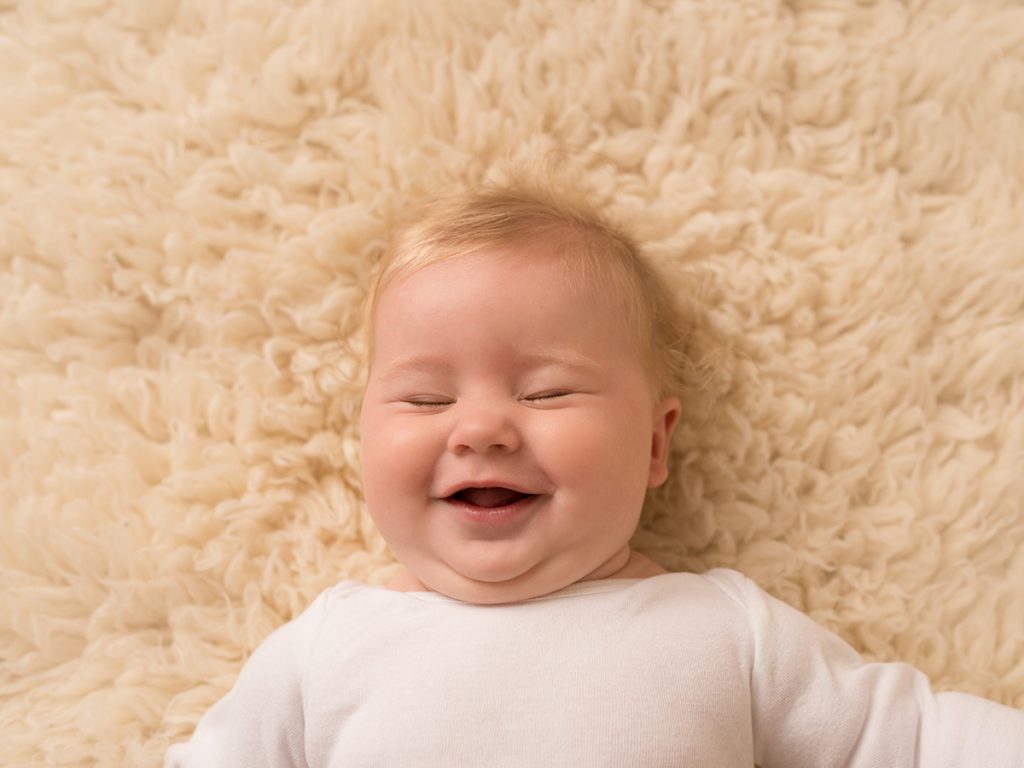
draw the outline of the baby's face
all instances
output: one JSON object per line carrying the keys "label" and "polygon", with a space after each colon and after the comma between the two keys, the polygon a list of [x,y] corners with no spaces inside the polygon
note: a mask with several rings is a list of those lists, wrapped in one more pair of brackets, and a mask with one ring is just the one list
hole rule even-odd
{"label": "baby's face", "polygon": [[424,587],[470,602],[491,603],[515,601],[548,593],[605,571],[609,563],[621,561],[638,521],[646,488],[664,481],[668,438],[679,409],[674,397],[657,403],[627,322],[624,302],[613,301],[591,286],[573,291],[566,286],[565,267],[535,247],[519,245],[432,264],[388,286],[379,297],[374,325],[374,350],[361,418],[364,488],[371,516],[400,561]]}

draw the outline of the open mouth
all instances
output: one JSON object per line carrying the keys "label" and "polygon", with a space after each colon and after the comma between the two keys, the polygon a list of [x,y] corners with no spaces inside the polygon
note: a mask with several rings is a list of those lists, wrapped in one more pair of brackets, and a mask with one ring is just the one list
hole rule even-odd
{"label": "open mouth", "polygon": [[540,501],[543,495],[518,490],[502,486],[475,486],[460,489],[443,498],[457,518],[472,525],[474,530],[481,536],[501,536],[512,535],[541,509]]}
{"label": "open mouth", "polygon": [[447,501],[453,501],[483,509],[495,509],[508,507],[523,501],[534,498],[536,494],[529,494],[502,487],[473,487],[463,489],[447,497]]}

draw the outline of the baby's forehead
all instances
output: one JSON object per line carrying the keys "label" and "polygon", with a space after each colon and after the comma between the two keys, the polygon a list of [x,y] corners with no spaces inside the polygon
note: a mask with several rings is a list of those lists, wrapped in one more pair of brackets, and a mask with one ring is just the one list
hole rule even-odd
{"label": "baby's forehead", "polygon": [[431,290],[445,292],[447,276],[462,277],[480,271],[488,274],[493,282],[500,285],[503,273],[535,273],[536,281],[518,281],[518,290],[529,292],[531,284],[543,285],[548,289],[528,298],[550,302],[576,306],[582,302],[598,311],[602,317],[594,319],[604,325],[607,319],[631,331],[642,346],[646,335],[640,326],[646,299],[634,267],[629,262],[629,253],[618,252],[566,228],[548,229],[541,228],[505,238],[477,238],[473,242],[406,239],[402,248],[392,251],[372,290],[364,328],[368,336],[368,348],[372,348],[380,320],[379,311],[383,306],[402,302],[402,294],[417,284],[432,283]]}
{"label": "baby's forehead", "polygon": [[[636,323],[634,308],[639,302],[626,275],[606,265],[596,265],[577,254],[556,251],[544,244],[528,243],[509,243],[449,258],[434,259],[426,263],[408,265],[379,289],[378,310],[385,305],[393,308],[405,304],[403,296],[410,290],[427,290],[441,297],[469,274],[473,280],[480,278],[480,289],[501,292],[511,290],[520,291],[523,300],[555,306],[592,308],[597,315],[593,320],[603,326],[610,319],[615,325],[628,326]],[[379,311],[367,318],[371,334],[380,320]],[[533,285],[545,290],[530,290]]]}
{"label": "baby's forehead", "polygon": [[[616,347],[625,341],[631,348],[639,343],[635,320],[620,280],[602,280],[577,262],[555,255],[520,251],[512,248],[484,252],[431,264],[403,277],[390,296],[382,296],[382,314],[375,318],[379,325],[375,332],[380,333],[398,319],[416,335],[426,333],[440,339],[489,329],[493,339],[504,338],[506,329],[515,328],[514,355],[510,347],[503,353],[507,356],[529,356],[530,350],[518,347],[521,343],[569,352],[566,340],[588,328],[588,343],[599,348]],[[466,320],[458,307],[476,303],[477,298],[488,308],[497,325],[475,319]]]}
{"label": "baby's forehead", "polygon": [[607,355],[619,356],[637,347],[624,301],[606,302],[594,289],[599,285],[587,271],[554,256],[503,249],[432,263],[406,275],[384,291],[376,318],[380,357],[389,368],[409,366],[397,366],[396,360],[416,362],[416,369],[453,367],[450,359],[473,360],[473,365],[494,365],[494,369],[551,367],[556,362],[582,369],[588,359],[592,368]]}
{"label": "baby's forehead", "polygon": [[635,291],[626,268],[613,259],[594,255],[571,243],[551,242],[537,235],[485,246],[467,253],[437,257],[424,261],[413,260],[397,271],[394,282],[398,282],[423,270],[438,267],[472,268],[486,264],[489,272],[505,272],[509,274],[536,271],[538,279],[543,279],[566,301],[584,300],[592,301],[597,293],[607,299],[622,299]]}

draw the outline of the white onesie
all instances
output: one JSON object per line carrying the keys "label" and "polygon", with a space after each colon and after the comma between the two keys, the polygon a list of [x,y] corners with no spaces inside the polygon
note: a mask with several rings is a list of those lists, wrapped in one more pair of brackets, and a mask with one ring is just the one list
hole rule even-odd
{"label": "white onesie", "polygon": [[191,740],[168,751],[167,768],[289,766],[328,768],[443,766],[522,767],[557,766],[751,768],[851,767],[1024,768],[1024,712],[960,693],[932,694],[926,676],[906,664],[866,664],[843,642],[734,571],[716,570],[703,575],[668,574],[651,578],[583,582],[526,602],[493,606],[466,604],[435,593],[402,593],[349,581],[324,591],[304,613],[269,636],[244,667],[234,688],[202,718]]}

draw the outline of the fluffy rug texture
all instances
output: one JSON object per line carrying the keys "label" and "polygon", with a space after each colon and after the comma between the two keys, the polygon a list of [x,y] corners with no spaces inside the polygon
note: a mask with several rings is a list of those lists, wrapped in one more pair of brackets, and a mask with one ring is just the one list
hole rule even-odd
{"label": "fluffy rug texture", "polygon": [[671,481],[650,499],[635,545],[673,570],[734,566],[847,639],[870,659],[911,661],[941,689],[956,688],[1024,708],[1024,6],[996,0],[849,0],[505,1],[76,0],[14,3],[0,2],[0,389],[0,741],[4,765],[153,765],[231,685],[243,661],[265,635],[342,577],[383,583],[396,567],[361,500],[359,463],[360,305],[381,246],[405,210],[435,193],[501,177],[507,168],[558,151],[608,214],[628,224],[681,292],[699,284],[719,346],[705,404],[691,403],[676,440]]}

